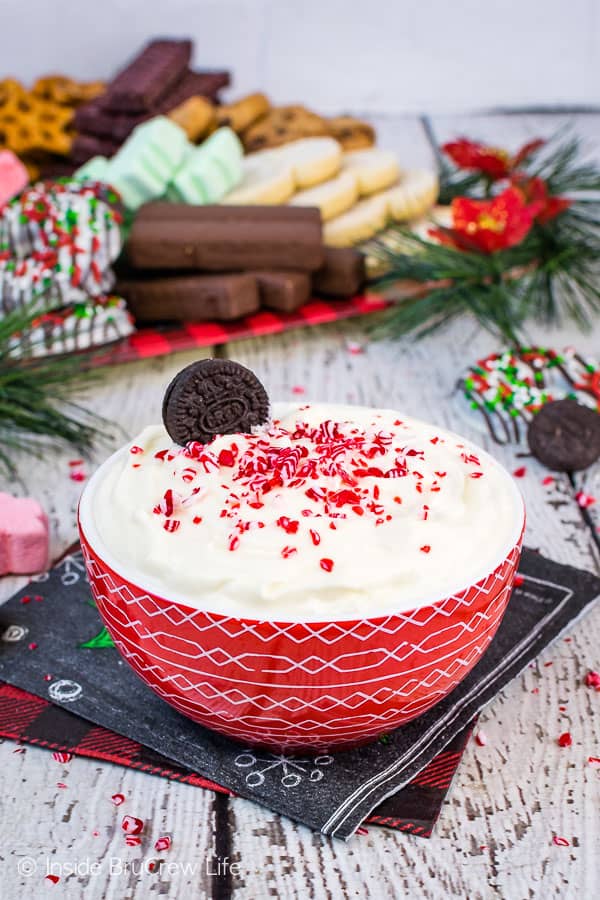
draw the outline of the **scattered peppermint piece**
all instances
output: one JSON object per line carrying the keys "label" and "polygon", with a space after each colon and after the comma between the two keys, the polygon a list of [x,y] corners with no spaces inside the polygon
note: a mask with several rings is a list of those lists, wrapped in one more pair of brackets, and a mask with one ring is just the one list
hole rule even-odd
{"label": "scattered peppermint piece", "polygon": [[564,837],[555,835],[552,840],[555,845],[560,846],[566,846],[566,847],[570,846],[570,842],[565,838]]}
{"label": "scattered peppermint piece", "polygon": [[69,752],[54,751],[52,755],[55,760],[60,763],[68,763],[73,758],[73,754]]}
{"label": "scattered peppermint piece", "polygon": [[555,480],[554,476],[548,475],[549,476],[545,476],[542,480],[542,485],[544,486],[548,486],[554,484]]}
{"label": "scattered peppermint piece", "polygon": [[346,346],[347,352],[353,355],[359,355],[364,353],[364,347],[357,342],[351,341],[347,341]]}
{"label": "scattered peppermint piece", "polygon": [[143,830],[144,826],[144,822],[142,819],[129,815],[125,815],[122,821],[121,827],[124,832],[129,835],[139,835]]}
{"label": "scattered peppermint piece", "polygon": [[600,672],[589,670],[585,677],[585,684],[586,686],[595,688],[596,690],[600,690]]}
{"label": "scattered peppermint piece", "polygon": [[81,482],[86,479],[86,475],[84,471],[79,469],[72,469],[69,474],[70,479],[76,482]]}
{"label": "scattered peppermint piece", "polygon": [[523,585],[524,581],[524,576],[517,574],[516,576],[515,574],[513,585],[514,583],[514,587],[519,587]]}
{"label": "scattered peppermint piece", "polygon": [[600,757],[590,756],[588,758],[588,764],[593,768],[600,768]]}
{"label": "scattered peppermint piece", "polygon": [[525,466],[521,466],[513,471],[513,477],[517,478],[521,478],[525,477],[527,470]]}
{"label": "scattered peppermint piece", "polygon": [[305,390],[304,386],[300,385],[294,385],[291,390],[292,394],[299,396],[303,395],[305,394]]}
{"label": "scattered peppermint piece", "polygon": [[478,730],[475,735],[475,741],[478,746],[485,746],[487,743],[487,736],[483,730]]}
{"label": "scattered peppermint piece", "polygon": [[158,838],[154,845],[154,849],[158,852],[168,851],[171,847],[172,841],[170,836],[165,835]]}
{"label": "scattered peppermint piece", "polygon": [[67,784],[63,782],[57,782],[57,787],[61,789],[67,789]]}
{"label": "scattered peppermint piece", "polygon": [[120,806],[125,800],[125,795],[121,793],[116,793],[111,796],[111,800],[114,805],[116,806]]}
{"label": "scattered peppermint piece", "polygon": [[137,835],[127,834],[125,838],[125,842],[127,846],[139,846],[141,843],[141,837]]}
{"label": "scattered peppermint piece", "polygon": [[47,880],[54,884],[56,884],[60,881],[60,877],[57,875],[53,874],[49,874],[45,876],[45,880]]}
{"label": "scattered peppermint piece", "polygon": [[570,732],[564,732],[558,737],[557,742],[560,747],[568,747],[572,746],[573,741]]}
{"label": "scattered peppermint piece", "polygon": [[588,508],[597,502],[594,496],[587,494],[583,491],[579,491],[575,496],[575,498],[579,506],[584,509]]}
{"label": "scattered peppermint piece", "polygon": [[28,646],[28,649],[33,651],[33,650],[37,649],[38,645],[37,642],[30,642]]}

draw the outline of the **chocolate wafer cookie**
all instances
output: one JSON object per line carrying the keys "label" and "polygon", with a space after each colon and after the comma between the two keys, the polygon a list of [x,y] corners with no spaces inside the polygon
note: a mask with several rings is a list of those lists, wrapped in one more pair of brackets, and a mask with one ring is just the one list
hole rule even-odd
{"label": "chocolate wafer cookie", "polygon": [[106,109],[131,113],[142,113],[148,110],[181,79],[189,64],[193,43],[189,40],[153,40],[112,80],[102,98],[102,104]]}
{"label": "chocolate wafer cookie", "polygon": [[196,274],[154,278],[150,277],[119,280],[117,292],[127,300],[130,309],[138,322],[175,321],[231,320],[254,312],[259,308],[260,302],[256,279],[250,274],[232,274],[210,275]]}
{"label": "chocolate wafer cookie", "polygon": [[549,402],[536,413],[529,426],[527,436],[530,449],[533,455],[551,470],[572,472],[586,469],[600,458],[600,415],[594,410],[571,399],[564,399],[557,401]]}
{"label": "chocolate wafer cookie", "polygon": [[241,271],[257,269],[288,269],[298,271],[314,271],[322,266],[324,258],[320,212],[312,208],[278,206],[200,206],[163,202],[145,204],[138,214],[131,231],[128,246],[128,259],[135,268],[223,271]]}

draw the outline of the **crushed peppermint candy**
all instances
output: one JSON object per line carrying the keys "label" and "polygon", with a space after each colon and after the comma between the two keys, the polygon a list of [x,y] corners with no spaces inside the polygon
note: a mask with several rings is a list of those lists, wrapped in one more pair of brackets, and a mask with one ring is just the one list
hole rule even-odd
{"label": "crushed peppermint candy", "polygon": [[111,800],[114,806],[119,806],[125,802],[125,795],[122,793],[116,793],[111,796]]}
{"label": "crushed peppermint candy", "polygon": [[168,851],[171,847],[172,843],[171,837],[167,835],[159,836],[154,845],[154,849],[158,852]]}
{"label": "crushed peppermint candy", "polygon": [[557,846],[561,846],[566,847],[570,846],[570,842],[566,838],[561,836],[555,835],[552,840],[553,840],[553,844]]}
{"label": "crushed peppermint candy", "polygon": [[144,821],[141,819],[131,815],[125,815],[122,821],[121,827],[124,832],[129,835],[138,835],[144,830]]}
{"label": "crushed peppermint candy", "polygon": [[586,686],[592,687],[600,692],[600,672],[594,670],[590,670],[586,675],[584,681]]}
{"label": "crushed peppermint candy", "polygon": [[575,498],[578,504],[582,509],[586,509],[590,507],[596,503],[596,498],[593,496],[582,491],[580,491],[575,494]]}
{"label": "crushed peppermint candy", "polygon": [[558,737],[557,742],[560,747],[563,748],[572,746],[573,742],[570,732],[564,732]]}
{"label": "crushed peppermint candy", "polygon": [[487,742],[487,734],[481,729],[476,732],[475,737],[475,741],[478,746],[486,746]]}

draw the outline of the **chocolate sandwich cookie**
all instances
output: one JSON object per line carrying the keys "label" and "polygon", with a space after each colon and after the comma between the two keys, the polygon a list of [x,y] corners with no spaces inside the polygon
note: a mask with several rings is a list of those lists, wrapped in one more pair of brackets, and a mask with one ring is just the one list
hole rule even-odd
{"label": "chocolate sandwich cookie", "polygon": [[119,281],[117,292],[127,300],[131,310],[138,322],[150,322],[167,320],[180,321],[199,321],[210,320],[227,321],[256,312],[260,305],[256,279],[248,274],[232,274],[210,275],[194,274],[154,278],[127,278]]}
{"label": "chocolate sandwich cookie", "polygon": [[547,403],[536,414],[529,425],[527,436],[530,449],[533,455],[551,470],[572,472],[586,469],[600,458],[600,414],[570,398]]}
{"label": "chocolate sandwich cookie", "polygon": [[128,245],[128,259],[135,268],[223,271],[241,271],[257,269],[288,269],[298,271],[315,271],[322,266],[324,259],[321,219],[318,209],[285,206],[275,207],[212,205],[199,206],[155,201],[142,207],[133,224]]}
{"label": "chocolate sandwich cookie", "polygon": [[334,297],[349,297],[359,293],[366,280],[365,254],[351,248],[326,248],[324,266],[313,274],[313,288],[316,293]]}
{"label": "chocolate sandwich cookie", "polygon": [[302,272],[270,271],[258,271],[251,273],[256,279],[261,306],[284,312],[293,312],[305,304],[311,296],[311,280],[309,274]]}
{"label": "chocolate sandwich cookie", "polygon": [[171,438],[181,446],[193,441],[208,443],[218,434],[249,433],[255,428],[266,423],[269,419],[270,407],[268,396],[263,386],[252,371],[231,360],[205,359],[191,364],[177,374],[166,390],[163,403],[162,414],[164,425]]}
{"label": "chocolate sandwich cookie", "polygon": [[119,72],[108,86],[101,103],[106,109],[134,113],[141,113],[149,109],[180,80],[189,65],[193,43],[189,40],[153,40],[123,69]]}

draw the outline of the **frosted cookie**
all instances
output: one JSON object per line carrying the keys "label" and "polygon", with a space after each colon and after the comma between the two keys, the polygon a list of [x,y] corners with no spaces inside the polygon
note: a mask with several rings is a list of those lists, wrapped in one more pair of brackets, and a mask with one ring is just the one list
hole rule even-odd
{"label": "frosted cookie", "polygon": [[376,148],[365,149],[343,154],[342,171],[350,172],[357,178],[359,191],[361,196],[369,196],[393,185],[398,179],[401,173],[398,161],[394,153]]}
{"label": "frosted cookie", "polygon": [[295,194],[290,201],[290,205],[319,207],[323,221],[327,221],[342,214],[351,208],[358,199],[358,181],[351,172],[343,172],[335,177],[314,187],[306,189]]}
{"label": "frosted cookie", "polygon": [[274,205],[286,203],[294,193],[295,185],[293,174],[291,167],[283,161],[269,158],[264,160],[259,153],[245,157],[242,161],[242,177],[238,186],[223,198],[222,203],[230,205]]}
{"label": "frosted cookie", "polygon": [[222,128],[217,131],[200,146],[189,149],[184,162],[167,187],[166,195],[169,200],[194,204],[217,203],[234,187],[240,182],[242,175],[242,148],[238,138],[230,128]]}
{"label": "frosted cookie", "polygon": [[550,348],[533,346],[507,350],[487,357],[470,366],[459,383],[472,415],[478,415],[481,425],[497,443],[504,444],[521,442],[536,414],[547,405],[567,398],[600,413],[600,365],[597,361],[580,353],[571,347],[561,351]]}
{"label": "frosted cookie", "polygon": [[358,202],[354,207],[347,212],[325,223],[323,231],[325,245],[335,247],[347,247],[371,237],[387,225],[388,207],[385,198],[380,195],[375,195]]}
{"label": "frosted cookie", "polygon": [[438,195],[439,185],[436,174],[432,171],[416,169],[404,172],[399,183],[382,194],[388,205],[388,211],[391,218],[396,221],[405,221],[421,217],[435,204]]}
{"label": "frosted cookie", "polygon": [[167,186],[185,159],[189,145],[185,131],[165,116],[157,116],[134,129],[131,135],[110,162],[108,175],[111,184],[119,190],[125,204],[130,210],[136,210],[144,203],[162,196]]}

